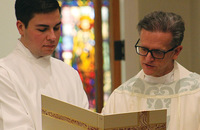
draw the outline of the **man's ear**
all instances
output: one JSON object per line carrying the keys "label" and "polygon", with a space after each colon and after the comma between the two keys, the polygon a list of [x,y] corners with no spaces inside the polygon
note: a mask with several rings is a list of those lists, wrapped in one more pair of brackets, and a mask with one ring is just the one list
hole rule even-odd
{"label": "man's ear", "polygon": [[175,61],[178,57],[178,56],[183,48],[181,45],[179,46],[176,48],[175,47],[174,53],[175,51],[173,58]]}
{"label": "man's ear", "polygon": [[19,32],[21,36],[23,36],[25,31],[25,27],[24,23],[19,20],[17,20],[16,24],[18,31]]}

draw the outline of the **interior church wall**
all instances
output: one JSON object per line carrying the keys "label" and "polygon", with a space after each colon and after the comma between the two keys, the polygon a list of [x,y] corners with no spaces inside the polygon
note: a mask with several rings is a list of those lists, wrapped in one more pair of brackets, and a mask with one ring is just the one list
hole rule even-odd
{"label": "interior church wall", "polygon": [[16,42],[19,37],[19,35],[16,26],[16,20],[14,10],[14,6],[15,0],[1,0],[0,3],[0,36],[1,43],[0,44],[0,58],[1,58],[9,54],[14,48],[16,44]]}
{"label": "interior church wall", "polygon": [[124,21],[121,24],[123,32],[123,34],[121,34],[121,39],[126,41],[125,42],[125,61],[122,61],[122,71],[125,71],[122,76],[123,78],[122,77],[123,83],[126,79],[127,80],[138,73],[138,72],[141,68],[139,64],[139,60],[138,56],[135,52],[134,45],[137,40],[139,37],[136,26],[140,19],[141,19],[147,14],[153,11],[160,10],[169,12],[173,12],[178,14],[181,15],[184,20],[186,29],[185,31],[185,35],[184,39],[182,43],[183,47],[183,49],[179,56],[177,61],[181,64],[186,68],[190,70],[195,72],[200,73],[200,37],[200,28],[199,24],[200,20],[200,9],[198,8],[200,4],[200,1],[196,0],[191,1],[189,0],[175,0],[177,1],[171,0],[135,0],[122,0],[119,2],[123,3],[120,9],[124,12],[121,17],[123,19],[124,17]]}

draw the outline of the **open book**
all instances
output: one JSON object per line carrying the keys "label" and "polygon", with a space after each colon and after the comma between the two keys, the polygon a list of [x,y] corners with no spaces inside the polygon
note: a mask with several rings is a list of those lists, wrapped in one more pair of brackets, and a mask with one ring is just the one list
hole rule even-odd
{"label": "open book", "polygon": [[46,96],[42,95],[42,124],[43,130],[165,130],[166,128],[166,110],[149,111],[141,112],[136,112],[124,113],[118,114],[104,115],[85,109],[66,103]]}

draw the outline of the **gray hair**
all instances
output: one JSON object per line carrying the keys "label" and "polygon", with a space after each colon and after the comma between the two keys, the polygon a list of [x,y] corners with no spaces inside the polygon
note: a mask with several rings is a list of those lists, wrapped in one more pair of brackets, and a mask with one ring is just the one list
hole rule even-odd
{"label": "gray hair", "polygon": [[171,42],[171,46],[176,46],[181,45],[184,35],[185,28],[183,18],[182,20],[181,16],[174,13],[168,12],[156,11],[147,15],[139,22],[137,26],[139,34],[140,34],[142,29],[153,32],[157,31],[164,32],[169,32],[171,33],[173,38]]}

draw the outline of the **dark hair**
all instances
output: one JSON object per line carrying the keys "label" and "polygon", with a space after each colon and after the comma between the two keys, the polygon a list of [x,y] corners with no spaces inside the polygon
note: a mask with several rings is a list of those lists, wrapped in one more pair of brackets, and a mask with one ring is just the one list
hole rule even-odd
{"label": "dark hair", "polygon": [[24,23],[26,28],[27,28],[29,21],[33,18],[35,14],[46,13],[47,13],[57,10],[55,9],[59,9],[60,13],[61,11],[61,10],[57,0],[16,0],[15,5],[15,13],[17,20],[19,20]]}
{"label": "dark hair", "polygon": [[173,38],[171,42],[171,46],[176,46],[181,45],[184,35],[185,28],[183,18],[182,20],[181,16],[174,13],[168,12],[156,11],[147,15],[139,22],[137,26],[139,33],[140,33],[142,29],[146,29],[145,30],[154,32],[156,31],[165,32],[169,32],[171,33]]}

